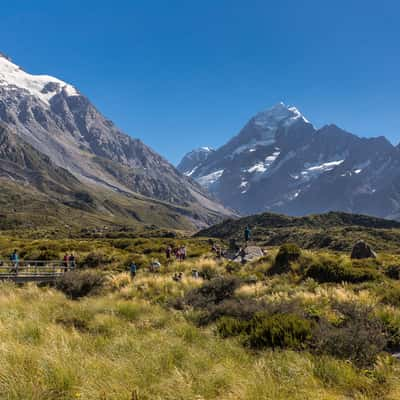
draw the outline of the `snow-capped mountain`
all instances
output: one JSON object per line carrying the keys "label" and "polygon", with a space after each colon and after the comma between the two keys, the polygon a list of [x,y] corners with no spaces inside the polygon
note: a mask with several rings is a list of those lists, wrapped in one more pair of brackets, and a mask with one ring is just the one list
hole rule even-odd
{"label": "snow-capped mountain", "polygon": [[334,125],[329,125],[317,130],[295,107],[288,107],[281,103],[266,111],[259,113],[249,121],[239,133],[226,144],[211,154],[206,160],[191,166],[193,172],[191,176],[212,193],[224,204],[246,214],[267,211],[280,212],[295,215],[324,212],[329,210],[363,213],[384,217],[398,217],[400,213],[400,151],[383,137],[367,139],[358,137],[342,130]]}
{"label": "snow-capped mountain", "polygon": [[54,164],[67,170],[84,182],[99,185],[121,193],[136,193],[172,204],[187,207],[194,207],[199,218],[206,215],[229,214],[223,207],[208,198],[199,185],[181,174],[168,162],[140,141],[129,136],[119,130],[112,122],[108,120],[73,86],[59,79],[45,75],[33,75],[26,72],[8,58],[0,54],[0,120],[24,141],[40,152],[48,156]]}
{"label": "snow-capped mountain", "polygon": [[177,169],[187,176],[192,176],[195,171],[197,166],[201,163],[206,161],[211,154],[216,151],[210,147],[201,147],[186,154],[177,167]]}

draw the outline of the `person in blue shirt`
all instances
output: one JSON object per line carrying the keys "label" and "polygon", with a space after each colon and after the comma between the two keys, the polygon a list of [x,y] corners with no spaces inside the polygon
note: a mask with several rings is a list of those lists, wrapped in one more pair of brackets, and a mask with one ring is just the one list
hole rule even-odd
{"label": "person in blue shirt", "polygon": [[135,262],[132,261],[130,265],[130,273],[131,279],[135,279],[134,278],[136,275],[137,270],[137,266],[136,266]]}
{"label": "person in blue shirt", "polygon": [[251,231],[249,226],[246,226],[244,233],[244,234],[246,245],[249,240],[250,240],[251,236]]}
{"label": "person in blue shirt", "polygon": [[19,256],[17,250],[14,250],[10,257],[10,259],[12,263],[13,267],[12,272],[14,272],[16,274],[18,273],[19,261]]}

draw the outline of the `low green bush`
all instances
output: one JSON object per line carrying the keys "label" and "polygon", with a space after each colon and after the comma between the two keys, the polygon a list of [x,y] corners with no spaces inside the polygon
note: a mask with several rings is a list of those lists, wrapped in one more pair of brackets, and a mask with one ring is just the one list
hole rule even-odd
{"label": "low green bush", "polygon": [[270,273],[275,274],[285,273],[291,271],[291,264],[299,260],[301,256],[301,249],[295,244],[288,243],[281,246],[276,256],[275,261],[273,266],[270,270]]}
{"label": "low green bush", "polygon": [[218,274],[214,267],[208,266],[204,266],[200,269],[199,274],[199,276],[206,280],[211,280],[217,277]]}
{"label": "low green bush", "polygon": [[96,268],[104,266],[111,263],[113,261],[112,260],[109,255],[108,255],[102,252],[94,251],[86,255],[87,256],[80,261],[79,260],[79,265],[80,267],[89,268]]}
{"label": "low green bush", "polygon": [[386,269],[385,273],[389,278],[397,280],[400,280],[400,266],[398,265],[391,265]]}
{"label": "low green bush", "polygon": [[301,349],[306,347],[312,336],[312,323],[309,321],[294,314],[281,314],[267,315],[263,313],[258,313],[249,321],[241,321],[237,319],[224,317],[217,323],[217,330],[222,337],[237,336],[241,336],[244,344],[252,348],[259,349],[270,347],[274,348],[278,347],[282,348]]}
{"label": "low green bush", "polygon": [[381,299],[382,303],[390,305],[397,307],[400,307],[400,287],[387,287],[383,292]]}
{"label": "low green bush", "polygon": [[305,274],[306,278],[311,278],[321,283],[328,282],[338,283],[345,282],[357,283],[379,279],[379,273],[369,268],[348,266],[336,262],[333,260],[323,258],[313,263],[306,269]]}
{"label": "low green bush", "polygon": [[390,351],[400,351],[400,316],[391,314],[390,312],[383,312],[378,316],[383,325],[384,330],[387,336],[387,349]]}

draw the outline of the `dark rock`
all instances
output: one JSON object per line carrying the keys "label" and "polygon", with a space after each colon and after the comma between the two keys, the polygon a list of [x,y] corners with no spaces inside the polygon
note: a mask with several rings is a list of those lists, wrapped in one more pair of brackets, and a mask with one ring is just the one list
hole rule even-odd
{"label": "dark rock", "polygon": [[353,259],[355,259],[376,258],[376,254],[368,244],[362,240],[359,240],[354,246],[352,250],[351,257]]}

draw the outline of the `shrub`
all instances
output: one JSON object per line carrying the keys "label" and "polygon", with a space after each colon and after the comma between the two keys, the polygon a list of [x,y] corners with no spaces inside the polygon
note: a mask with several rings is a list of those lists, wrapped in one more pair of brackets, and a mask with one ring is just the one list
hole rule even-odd
{"label": "shrub", "polygon": [[384,312],[378,316],[383,326],[384,331],[387,336],[387,344],[386,346],[388,350],[393,351],[398,351],[400,348],[400,316],[396,316],[389,312]]}
{"label": "shrub", "polygon": [[340,283],[343,282],[359,283],[371,280],[376,280],[379,276],[378,272],[368,268],[347,266],[337,263],[333,260],[329,259],[322,259],[311,264],[305,273],[306,277],[311,278],[321,283],[328,282]]}
{"label": "shrub", "polygon": [[255,323],[252,328],[246,342],[251,348],[276,347],[298,349],[305,347],[307,342],[311,339],[311,322],[294,314],[276,314],[268,317],[260,316],[256,316]]}
{"label": "shrub", "polygon": [[225,317],[235,318],[241,320],[249,320],[258,312],[265,310],[266,306],[263,302],[257,301],[253,299],[243,299],[232,298],[225,300],[218,304],[211,304],[201,313],[197,319],[197,323],[200,325],[206,325]]}
{"label": "shrub", "polygon": [[226,272],[230,274],[237,273],[241,270],[241,266],[240,263],[235,262],[231,261],[232,262],[228,262],[226,266],[225,265]]}
{"label": "shrub", "polygon": [[185,297],[185,303],[196,308],[202,308],[206,307],[211,304],[217,304],[233,296],[235,290],[239,287],[240,283],[237,279],[233,278],[227,278],[219,277],[211,280],[211,281],[204,283],[201,287],[191,290]]}
{"label": "shrub", "polygon": [[87,268],[96,268],[109,264],[111,261],[110,257],[101,252],[91,252],[81,261],[80,266]]}
{"label": "shrub", "polygon": [[390,265],[385,272],[388,277],[392,279],[400,280],[400,266],[398,265]]}
{"label": "shrub", "polygon": [[341,316],[339,324],[331,324],[324,320],[320,320],[318,324],[314,326],[313,337],[315,350],[320,353],[327,353],[340,358],[352,361],[359,367],[364,367],[373,365],[377,356],[385,347],[387,342],[381,321],[373,316],[371,308],[352,303],[343,303],[334,305],[333,309]]}
{"label": "shrub", "polygon": [[288,243],[281,246],[277,255],[273,266],[270,271],[272,273],[276,273],[278,274],[288,272],[290,271],[291,264],[299,259],[301,255],[301,250],[296,244],[292,244]]}
{"label": "shrub", "polygon": [[396,307],[400,307],[400,288],[398,287],[388,287],[390,288],[385,288],[385,289],[382,296],[381,301],[385,304],[391,305]]}
{"label": "shrub", "polygon": [[97,272],[93,271],[68,271],[61,277],[56,281],[56,288],[60,290],[68,296],[75,299],[92,294],[99,290],[103,286],[104,282],[104,277]]}
{"label": "shrub", "polygon": [[294,314],[282,314],[266,315],[263,313],[258,313],[249,321],[242,321],[231,318],[224,318],[220,320],[217,326],[217,330],[222,337],[235,336],[242,336],[243,343],[252,348],[260,349],[268,347],[276,348],[274,347],[297,349],[304,348],[311,339],[312,330],[312,326],[311,322]]}
{"label": "shrub", "polygon": [[211,280],[217,277],[217,271],[212,266],[206,265],[202,267],[199,272],[199,276],[206,280]]}

